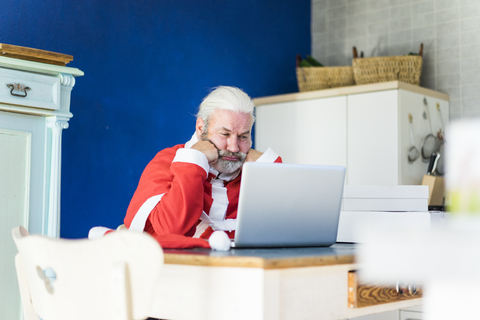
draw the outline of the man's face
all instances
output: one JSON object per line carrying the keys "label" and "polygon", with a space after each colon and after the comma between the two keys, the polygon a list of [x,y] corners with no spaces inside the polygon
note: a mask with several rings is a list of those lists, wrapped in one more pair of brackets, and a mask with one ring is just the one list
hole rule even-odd
{"label": "man's face", "polygon": [[227,110],[217,109],[211,116],[206,133],[204,126],[201,126],[201,139],[208,139],[215,144],[219,151],[219,159],[212,165],[217,171],[225,173],[231,173],[236,171],[241,168],[245,160],[247,154],[252,144],[251,138],[252,120],[250,114],[242,114]]}

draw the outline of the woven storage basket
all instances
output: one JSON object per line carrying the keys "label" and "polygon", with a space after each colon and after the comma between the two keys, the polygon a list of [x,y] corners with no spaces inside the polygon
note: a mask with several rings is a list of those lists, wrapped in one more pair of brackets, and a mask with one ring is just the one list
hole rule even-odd
{"label": "woven storage basket", "polygon": [[422,56],[418,55],[409,55],[407,56],[373,57],[367,58],[354,58],[352,64],[355,81],[357,85],[382,82],[397,80],[415,85],[420,85],[420,81],[422,66]]}
{"label": "woven storage basket", "polygon": [[353,68],[349,66],[343,67],[297,67],[296,71],[299,90],[300,92],[317,90],[344,86],[355,85],[353,73]]}

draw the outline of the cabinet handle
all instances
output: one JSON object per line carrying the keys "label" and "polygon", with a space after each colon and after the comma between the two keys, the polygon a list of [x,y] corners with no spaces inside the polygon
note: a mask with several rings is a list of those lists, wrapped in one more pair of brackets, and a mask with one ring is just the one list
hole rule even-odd
{"label": "cabinet handle", "polygon": [[[10,92],[11,95],[19,97],[27,97],[27,91],[30,90],[31,90],[31,88],[23,84],[17,83],[9,83],[11,84],[6,84],[7,87],[11,89]],[[23,94],[14,93],[13,90],[23,92]]]}

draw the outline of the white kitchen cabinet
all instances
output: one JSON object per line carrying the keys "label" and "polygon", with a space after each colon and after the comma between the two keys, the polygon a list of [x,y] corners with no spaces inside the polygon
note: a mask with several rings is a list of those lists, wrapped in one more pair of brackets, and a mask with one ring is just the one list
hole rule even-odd
{"label": "white kitchen cabinet", "polygon": [[[411,131],[413,135],[413,145],[421,152],[422,140],[430,133],[429,122],[434,135],[448,123],[449,108],[448,95],[397,81],[338,88],[268,97],[253,99],[256,106],[255,146],[260,152],[271,146],[287,163],[331,165],[341,165],[347,168],[346,184],[355,185],[412,185],[421,184],[422,178],[427,171],[427,160],[420,157],[411,163],[408,159],[408,152],[412,146]],[[409,113],[412,117],[412,125],[409,121]]]}
{"label": "white kitchen cabinet", "polygon": [[386,312],[375,314],[347,319],[350,320],[420,320],[424,319],[424,315],[422,311],[421,312],[421,307],[412,307],[414,308],[409,308]]}
{"label": "white kitchen cabinet", "polygon": [[270,146],[276,153],[282,156],[284,162],[290,163],[313,164],[317,163],[346,165],[346,139],[347,135],[346,120],[346,96],[298,101],[291,101],[283,103],[266,105],[256,108],[255,144],[258,149],[263,151]]}
{"label": "white kitchen cabinet", "polygon": [[399,184],[398,179],[400,175],[398,170],[399,156],[398,134],[399,130],[398,111],[398,89],[378,92],[352,95],[348,95],[348,114],[346,120],[348,124],[347,145],[348,160],[347,165],[349,172],[348,183],[354,185],[375,184],[379,185],[390,184]]}
{"label": "white kitchen cabinet", "polygon": [[390,311],[374,314],[363,316],[347,319],[348,320],[399,320],[399,310],[393,310],[395,311]]}
{"label": "white kitchen cabinet", "polygon": [[424,315],[422,312],[418,312],[405,310],[400,310],[400,320],[420,320],[424,319]]}
{"label": "white kitchen cabinet", "polygon": [[52,237],[59,237],[60,229],[60,183],[61,161],[61,140],[62,130],[68,128],[68,122],[72,115],[70,111],[70,94],[75,82],[74,76],[82,76],[83,72],[75,68],[66,67],[5,57],[0,57],[0,220],[0,236],[2,240],[2,253],[0,257],[0,319],[21,319],[20,299],[14,264],[14,258],[17,252],[11,234],[12,228],[19,225],[26,227],[32,234],[43,234]]}

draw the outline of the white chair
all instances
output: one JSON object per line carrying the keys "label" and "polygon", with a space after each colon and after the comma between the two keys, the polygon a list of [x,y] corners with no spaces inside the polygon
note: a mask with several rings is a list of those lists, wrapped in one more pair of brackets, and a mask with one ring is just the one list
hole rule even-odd
{"label": "white chair", "polygon": [[158,281],[163,263],[163,252],[159,244],[150,235],[128,231],[117,231],[96,240],[78,240],[54,239],[38,235],[30,235],[24,227],[16,227],[11,232],[19,252],[15,260],[25,320],[65,320],[103,320],[114,319],[119,320],[144,319],[148,318],[155,287],[159,285]]}

